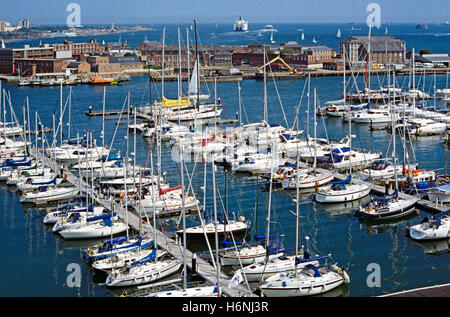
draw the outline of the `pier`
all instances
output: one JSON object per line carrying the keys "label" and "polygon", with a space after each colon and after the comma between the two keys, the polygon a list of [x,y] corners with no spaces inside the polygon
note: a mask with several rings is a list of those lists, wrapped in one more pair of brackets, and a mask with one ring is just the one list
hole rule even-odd
{"label": "pier", "polygon": [[378,297],[450,297],[450,283],[446,284],[438,285],[426,287],[403,291],[389,294],[377,296]]}
{"label": "pier", "polygon": [[[116,212],[119,218],[126,222],[133,230],[153,237],[155,234],[153,226],[149,223],[143,224],[141,218],[133,212],[128,211],[122,206],[111,200],[101,198],[95,190],[93,197],[97,204],[112,212]],[[199,276],[212,285],[216,285],[216,270],[215,266],[211,265],[204,259],[200,257],[196,257],[196,266],[192,267],[194,253],[186,249],[185,259],[187,267],[192,271],[196,272]],[[242,285],[238,285],[232,289],[228,288],[231,279],[220,271],[218,283],[223,294],[230,297],[258,297]],[[161,248],[165,249],[173,256],[179,259],[183,259],[183,248],[182,244],[174,240],[164,233],[156,229],[156,235],[157,245]],[[70,171],[65,170],[62,166],[51,163],[47,161],[47,166],[53,169],[56,173],[61,174],[60,176],[65,178],[69,183],[78,188],[80,187],[90,192],[90,184],[83,181]]]}

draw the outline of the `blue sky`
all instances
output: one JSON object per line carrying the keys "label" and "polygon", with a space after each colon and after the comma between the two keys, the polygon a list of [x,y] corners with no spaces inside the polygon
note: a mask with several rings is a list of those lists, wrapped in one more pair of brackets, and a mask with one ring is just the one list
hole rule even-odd
{"label": "blue sky", "polygon": [[241,15],[246,19],[254,23],[287,22],[318,23],[331,22],[365,22],[367,15],[366,8],[369,3],[376,2],[381,6],[381,22],[439,23],[450,20],[450,0],[444,0],[370,0],[277,0],[145,0],[15,0],[2,0],[0,7],[0,19],[16,24],[21,19],[28,18],[33,24],[65,24],[67,15],[66,6],[73,1],[81,6],[81,24],[110,24],[111,22],[129,24],[178,23],[192,22],[194,18],[201,23],[231,23]]}

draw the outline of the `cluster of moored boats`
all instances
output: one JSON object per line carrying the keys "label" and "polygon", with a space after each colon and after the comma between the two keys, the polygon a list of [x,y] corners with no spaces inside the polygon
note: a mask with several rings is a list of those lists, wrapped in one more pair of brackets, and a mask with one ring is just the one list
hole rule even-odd
{"label": "cluster of moored boats", "polygon": [[[249,290],[265,296],[302,296],[323,294],[350,282],[349,272],[336,264],[330,253],[312,254],[309,248],[309,237],[305,237],[306,245],[299,247],[300,238],[296,238],[294,251],[283,248],[282,236],[271,235],[272,189],[277,186],[285,190],[295,190],[297,234],[300,217],[300,192],[310,193],[317,204],[335,204],[353,202],[353,215],[363,220],[385,220],[400,219],[414,212],[419,194],[438,195],[450,190],[447,180],[438,176],[436,172],[418,169],[417,163],[409,162],[407,156],[400,165],[395,156],[383,158],[380,153],[373,153],[352,147],[352,123],[389,123],[392,131],[392,145],[394,154],[396,132],[405,140],[413,130],[411,120],[419,120],[420,109],[415,106],[415,96],[412,105],[389,103],[377,109],[368,104],[347,105],[346,97],[341,104],[321,109],[319,113],[340,114],[348,122],[349,132],[340,142],[317,137],[318,99],[314,90],[313,109],[314,131],[303,131],[298,128],[298,112],[293,127],[269,124],[266,89],[264,89],[263,119],[259,122],[243,124],[240,104],[239,123],[222,129],[218,121],[224,106],[219,101],[207,102],[207,96],[201,96],[198,81],[198,70],[195,66],[191,82],[193,86],[184,98],[179,90],[177,99],[163,99],[139,110],[149,121],[137,124],[136,112],[130,112],[130,99],[128,94],[126,154],[117,153],[103,143],[99,147],[89,131],[85,136],[66,140],[62,138],[63,112],[61,108],[59,127],[60,142],[55,131],[50,143],[42,130],[39,146],[38,126],[43,126],[36,113],[35,141],[19,123],[2,123],[0,146],[0,179],[17,188],[22,203],[45,208],[44,223],[64,239],[103,239],[101,244],[83,250],[83,255],[96,271],[106,272],[107,287],[132,287],[160,282],[182,271],[183,287],[178,290],[145,292],[142,296],[221,296],[223,288],[233,288],[244,282]],[[224,165],[233,173],[261,176],[270,186],[265,235],[255,235],[247,241],[252,225],[242,215],[231,217],[227,207],[220,216],[217,205],[215,175],[217,165]],[[210,241],[215,241],[215,253],[210,251],[210,259],[215,267],[230,266],[234,268],[229,285],[223,285],[223,278],[217,269],[216,285],[188,287],[186,282],[188,271],[185,256],[190,242],[205,242],[211,250]],[[204,198],[206,194],[206,173],[210,163],[213,177],[214,218],[201,214],[203,207],[193,188],[184,184],[184,160],[188,157],[200,158],[205,167]],[[421,223],[407,229],[409,236],[416,240],[447,239],[450,233],[448,211],[428,217]],[[130,131],[156,142],[157,169],[153,168],[153,151],[149,153],[151,167],[136,165],[136,155],[130,160],[128,151]],[[157,226],[160,217],[183,217],[182,228],[176,227],[175,238],[183,244],[182,257],[166,243],[157,243],[169,239]],[[161,149],[163,145],[172,147],[172,159],[180,159],[181,184],[169,184],[162,166]],[[189,210],[198,212],[200,224],[186,227],[185,217]],[[387,190],[383,197],[371,195],[373,184],[383,184]],[[387,94],[388,100],[397,100],[394,87]],[[413,119],[400,115],[407,113],[407,108],[417,115]],[[22,137],[21,142],[7,137],[18,132]],[[137,221],[132,232],[129,221],[132,214]],[[134,114],[134,123],[130,124],[130,114]],[[252,290],[248,283],[258,283]],[[9,128],[18,130],[8,134]],[[208,119],[208,126],[201,126]],[[368,204],[361,199],[369,198]]]}

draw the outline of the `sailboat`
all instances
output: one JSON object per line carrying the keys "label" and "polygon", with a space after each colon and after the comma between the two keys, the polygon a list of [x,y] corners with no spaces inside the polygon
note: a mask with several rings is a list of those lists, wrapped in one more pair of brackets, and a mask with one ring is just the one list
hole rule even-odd
{"label": "sailboat", "polygon": [[270,43],[273,44],[276,42],[273,40],[273,35],[274,31],[272,30],[270,38]]}
{"label": "sailboat", "polygon": [[303,41],[305,39],[304,34],[302,31],[301,40]]}
{"label": "sailboat", "polygon": [[314,36],[312,41],[315,45],[317,43],[317,39],[316,41]]}
{"label": "sailboat", "polygon": [[339,38],[341,37],[341,31],[339,27],[336,37]]}
{"label": "sailboat", "polygon": [[196,59],[194,66],[191,77],[189,83],[188,93],[188,97],[192,103],[194,101],[198,98],[202,101],[208,100],[211,96],[208,94],[200,94],[198,90],[199,90],[197,77],[198,71],[198,64]]}
{"label": "sailboat", "polygon": [[449,217],[450,210],[424,218],[421,223],[407,228],[407,232],[412,239],[417,240],[432,240],[445,239],[450,237],[450,215]]}
{"label": "sailboat", "polygon": [[[410,214],[414,211],[414,206],[419,199],[415,197],[409,198],[405,198],[399,197],[398,192],[399,189],[397,171],[396,167],[397,163],[396,156],[396,141],[395,137],[396,131],[394,121],[392,121],[393,158],[394,168],[395,190],[392,194],[381,197],[372,197],[372,201],[368,204],[364,206],[360,206],[354,210],[354,216],[359,217],[357,218],[368,220],[388,220],[403,217]],[[393,105],[392,107],[393,117],[395,116],[395,108]]]}
{"label": "sailboat", "polygon": [[[298,256],[298,250],[296,250],[296,255],[286,256],[288,255],[278,256],[271,259],[268,255],[278,252],[280,243],[276,237],[270,236],[271,210],[271,199],[273,180],[271,177],[269,184],[269,198],[267,222],[266,236],[261,238],[266,239],[266,245],[267,255],[264,260],[245,267],[239,270],[241,274],[245,277],[248,282],[263,281],[272,276],[284,272],[295,271],[298,265],[301,267],[311,264],[315,266],[318,265],[317,259],[313,258],[306,260],[301,264],[296,263],[296,258],[298,257],[303,258],[305,254],[302,249],[302,254]],[[273,166],[274,168],[273,160],[275,151],[272,152],[272,160],[271,175],[273,172]],[[275,251],[277,252],[270,252]]]}
{"label": "sailboat", "polygon": [[[205,286],[187,287],[187,265],[185,256],[187,249],[186,223],[185,210],[183,205],[183,212],[182,210],[183,220],[183,266],[184,264],[183,273],[183,289],[172,291],[163,291],[155,293],[149,295],[149,297],[220,297],[220,289],[218,284],[219,278],[218,247],[218,232],[217,209],[216,192],[214,191],[213,199],[214,201],[215,235],[216,257],[215,261],[216,275],[216,286]],[[215,166],[212,162],[213,184],[214,189],[216,188],[215,175]],[[183,164],[182,152],[180,153],[182,170],[184,169]],[[184,187],[184,175],[181,171],[182,186]],[[206,175],[206,162],[205,164],[205,177]],[[211,257],[213,257],[211,251]]]}
{"label": "sailboat", "polygon": [[[315,193],[315,200],[320,203],[336,203],[357,200],[368,195],[371,190],[371,186],[365,183],[356,184],[351,182],[352,180],[352,162],[351,141],[352,137],[351,130],[351,121],[349,118],[349,147],[348,149],[350,153],[349,158],[349,176],[346,180],[330,182],[331,187],[321,189]],[[316,108],[316,91],[314,88],[314,104]],[[344,97],[345,95],[345,78],[344,76]],[[344,55],[344,65],[345,63],[345,53]],[[344,101],[345,104],[345,98]]]}

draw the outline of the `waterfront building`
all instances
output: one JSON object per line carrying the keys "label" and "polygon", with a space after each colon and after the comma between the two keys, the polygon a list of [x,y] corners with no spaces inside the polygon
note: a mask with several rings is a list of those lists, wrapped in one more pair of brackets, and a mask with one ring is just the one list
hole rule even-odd
{"label": "waterfront building", "polygon": [[[370,59],[372,63],[383,64],[405,64],[406,60],[406,43],[403,41],[393,36],[370,36]],[[367,54],[369,49],[369,36],[351,36],[340,42],[340,54],[346,53],[346,61],[351,65],[363,65],[367,58]]]}
{"label": "waterfront building", "polygon": [[449,54],[424,54],[422,55],[417,55],[415,56],[415,60],[416,62],[433,64],[433,67],[437,67],[441,66],[448,67],[450,66],[450,58]]}

